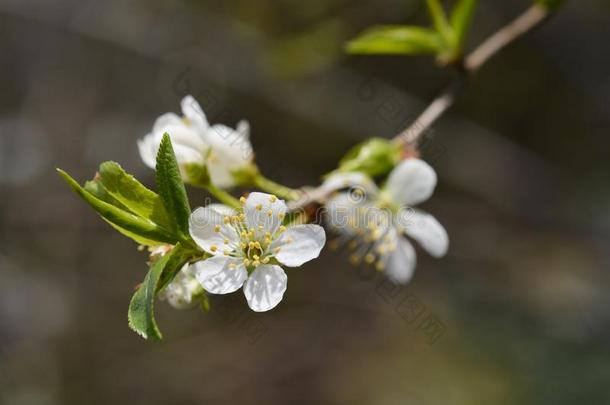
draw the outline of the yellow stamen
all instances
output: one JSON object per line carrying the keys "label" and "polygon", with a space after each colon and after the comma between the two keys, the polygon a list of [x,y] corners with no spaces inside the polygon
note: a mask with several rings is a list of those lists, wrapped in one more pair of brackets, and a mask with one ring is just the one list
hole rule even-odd
{"label": "yellow stamen", "polygon": [[277,201],[277,197],[274,195],[270,195],[269,200],[272,204],[273,203]]}

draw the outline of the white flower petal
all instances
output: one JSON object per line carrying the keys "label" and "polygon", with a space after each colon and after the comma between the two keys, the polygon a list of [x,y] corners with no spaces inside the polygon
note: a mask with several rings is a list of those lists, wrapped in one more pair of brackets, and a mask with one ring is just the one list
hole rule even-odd
{"label": "white flower petal", "polygon": [[431,255],[435,257],[442,257],[447,253],[449,242],[447,233],[443,226],[431,215],[419,210],[413,210],[409,216],[409,222],[403,230],[406,234],[414,239]]}
{"label": "white flower petal", "polygon": [[206,130],[209,126],[206,116],[198,102],[190,94],[182,99],[181,104],[181,108],[184,115],[189,120],[191,125],[201,134]]}
{"label": "white flower petal", "polygon": [[177,162],[181,165],[187,164],[189,163],[203,165],[204,163],[204,155],[199,151],[192,148],[188,147],[178,144],[173,144],[173,141],[172,145]]}
{"label": "white flower petal", "polygon": [[343,193],[338,193],[328,199],[326,205],[325,216],[326,222],[332,230],[342,234],[349,235],[354,234],[354,228],[347,225],[349,224],[350,219],[355,217],[355,209],[357,208],[354,204],[353,200],[350,195],[350,193],[342,192]]}
{"label": "white flower petal", "polygon": [[271,247],[273,249],[275,245],[280,247],[280,251],[275,255],[278,261],[287,266],[292,267],[297,267],[305,263],[318,257],[326,241],[325,231],[320,225],[308,224],[306,225],[299,225],[293,226],[287,229],[278,240],[273,243]]}
{"label": "white flower petal", "polygon": [[336,194],[329,199],[326,204],[326,221],[333,230],[344,235],[354,235],[358,229],[367,225],[366,220],[361,214],[361,209],[369,209],[372,205],[366,197],[360,194],[352,192],[342,192]]}
{"label": "white flower petal", "polygon": [[169,112],[162,115],[157,118],[153,126],[153,132],[155,133],[160,132],[164,132],[163,129],[168,126],[173,125],[183,125],[183,121],[179,116],[174,113]]}
{"label": "white flower petal", "polygon": [[321,187],[327,193],[328,193],[345,188],[355,188],[360,189],[371,198],[374,198],[378,193],[378,189],[373,180],[372,180],[367,176],[358,172],[350,172],[346,173],[339,173],[329,176],[324,182]]}
{"label": "white flower petal", "polygon": [[155,138],[154,134],[148,134],[143,138],[137,141],[138,149],[141,157],[144,163],[149,167],[154,169],[156,165],[156,154],[159,147],[159,144],[155,142]]}
{"label": "white flower petal", "polygon": [[437,182],[437,177],[434,169],[422,160],[411,158],[404,161],[394,168],[390,174],[385,188],[394,202],[400,205],[415,205],[428,199],[432,194]]}
{"label": "white flower petal", "polygon": [[245,120],[240,120],[242,121],[239,121],[236,127],[236,131],[241,134],[241,135],[247,139],[249,139],[250,133],[250,127],[249,122]]}
{"label": "white flower petal", "polygon": [[193,301],[193,294],[201,288],[199,283],[194,276],[191,265],[187,263],[181,269],[174,278],[159,294],[159,298],[162,300],[167,300],[175,309],[190,309],[196,305],[196,301]]}
{"label": "white flower petal", "polygon": [[249,307],[254,311],[259,312],[267,311],[275,307],[282,299],[287,287],[287,276],[281,267],[276,265],[260,265],[254,271],[247,280],[244,285],[244,294],[248,302]]}
{"label": "white flower petal", "polygon": [[[276,232],[283,220],[287,207],[283,200],[275,198],[269,194],[258,192],[251,192],[247,198],[244,206],[245,220],[248,228],[252,228],[259,234],[263,234],[267,231],[273,235]],[[262,229],[258,228],[262,225]]]}
{"label": "white flower petal", "polygon": [[[228,224],[224,224],[224,216],[212,208],[206,207],[202,207],[195,210],[191,215],[189,219],[189,231],[191,236],[198,246],[207,252],[216,255],[223,254],[224,249],[233,249],[240,240],[234,228]],[[227,240],[228,244],[224,244],[225,240]]]}
{"label": "white flower petal", "polygon": [[[396,236],[396,249],[387,255],[386,269],[387,277],[393,282],[399,284],[405,284],[412,278],[416,263],[416,254],[412,245],[404,237]],[[395,232],[392,234],[396,235]]]}
{"label": "white flower petal", "polygon": [[197,262],[192,265],[195,276],[204,289],[209,292],[215,294],[225,294],[233,292],[241,288],[247,278],[247,272],[240,260],[234,258],[223,256],[213,256],[213,257]]}
{"label": "white flower petal", "polygon": [[202,135],[192,128],[181,123],[177,125],[170,125],[163,127],[161,131],[157,132],[158,140],[160,144],[164,132],[168,134],[174,148],[179,145],[193,150],[204,156],[206,155],[208,148]]}
{"label": "white flower petal", "polygon": [[249,138],[249,126],[245,121],[241,121],[237,131],[227,126],[220,124],[214,125],[207,130],[205,139],[218,156],[220,162],[224,163],[228,168],[236,169],[244,166],[250,162],[253,156],[252,147]]}
{"label": "white flower petal", "polygon": [[212,183],[218,187],[225,188],[231,187],[236,184],[233,173],[238,170],[242,169],[252,161],[253,155],[252,147],[249,138],[249,124],[245,121],[241,121],[238,125],[238,129],[234,130],[227,126],[219,124],[211,127],[205,132],[205,141],[211,148],[208,158],[207,164],[208,170]]}
{"label": "white flower petal", "polygon": [[212,151],[207,162],[207,167],[210,178],[211,183],[217,187],[225,189],[235,186],[236,182],[232,173],[232,170]]}
{"label": "white flower petal", "polygon": [[211,203],[206,206],[206,207],[215,211],[224,217],[225,216],[232,216],[236,214],[236,211],[232,208],[226,205],[218,203]]}
{"label": "white flower petal", "polygon": [[156,156],[160,146],[164,133],[168,133],[178,162],[180,164],[193,163],[203,165],[206,153],[208,148],[203,141],[202,137],[192,130],[181,124],[179,125],[172,125],[161,128],[161,131],[147,134],[144,138],[138,141],[138,146],[141,157],[146,165],[155,169],[156,161]]}

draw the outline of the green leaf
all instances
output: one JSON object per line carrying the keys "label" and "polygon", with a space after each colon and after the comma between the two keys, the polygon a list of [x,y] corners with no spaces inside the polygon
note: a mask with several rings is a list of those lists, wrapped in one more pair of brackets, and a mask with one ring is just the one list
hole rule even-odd
{"label": "green leaf", "polygon": [[103,218],[101,218],[116,230],[120,233],[130,238],[140,245],[149,246],[156,246],[164,244],[165,242],[158,241],[146,238],[129,231]]}
{"label": "green leaf", "polygon": [[143,281],[131,299],[128,312],[128,321],[130,328],[146,339],[161,340],[162,336],[154,317],[154,301],[156,294],[159,280],[164,270],[170,263],[176,254],[175,250],[172,251],[161,258],[152,265]]}
{"label": "green leaf", "polygon": [[453,32],[454,49],[456,52],[460,52],[467,33],[470,26],[475,9],[477,4],[477,0],[459,0],[452,10],[450,18],[450,22]]}
{"label": "green leaf", "polygon": [[436,32],[440,34],[441,36],[446,42],[450,42],[452,34],[452,30],[447,19],[445,12],[439,0],[426,0],[427,7]]}
{"label": "green leaf", "polygon": [[125,211],[129,211],[129,209],[120,202],[110,195],[103,186],[100,181],[99,177],[96,174],[96,178],[85,182],[84,187],[85,190],[97,198],[107,203],[112,205]]}
{"label": "green leaf", "polygon": [[191,212],[185,188],[175,156],[169,135],[165,133],[162,139],[157,156],[156,171],[156,179],[159,192],[169,216],[177,228],[178,233],[184,238],[188,238],[188,221]]}
{"label": "green leaf", "polygon": [[122,169],[120,165],[114,162],[105,162],[100,165],[99,175],[100,181],[107,193],[133,213],[139,216],[147,219],[167,229],[171,229],[172,225],[170,221],[162,200],[160,196],[143,185],[132,176],[128,174]]}
{"label": "green leaf", "polygon": [[435,54],[439,52],[443,49],[443,42],[439,34],[430,29],[413,26],[375,26],[366,30],[354,39],[348,42],[347,49],[348,53],[371,54]]}
{"label": "green leaf", "polygon": [[[188,252],[178,243],[170,252],[155,262],[149,270],[145,278],[131,299],[128,312],[128,321],[130,328],[146,339],[157,340],[162,340],[162,335],[157,325],[154,315],[154,302],[157,292],[164,287],[163,278],[170,281],[180,268],[185,264],[188,259]],[[171,279],[165,274],[172,274]]]}
{"label": "green leaf", "polygon": [[[97,198],[105,202],[123,210],[129,212],[129,209],[119,201],[109,194],[102,184],[100,176],[96,176],[95,180],[87,181],[85,183],[84,189]],[[162,244],[163,242],[148,239],[127,230],[103,218],[103,219],[116,230],[122,234],[134,240],[136,243],[147,246],[156,246]]]}
{"label": "green leaf", "polygon": [[[59,173],[75,192],[106,220],[111,223],[131,233],[150,240],[175,244],[175,238],[167,234],[163,228],[150,221],[109,203],[95,196],[95,195],[81,187],[78,183],[63,170],[57,169]],[[89,185],[90,190],[93,186]]]}
{"label": "green leaf", "polygon": [[196,256],[200,259],[211,257],[209,255],[185,246],[179,243],[172,249],[172,258],[165,267],[157,284],[157,292],[164,288],[171,282],[182,267],[191,257]]}

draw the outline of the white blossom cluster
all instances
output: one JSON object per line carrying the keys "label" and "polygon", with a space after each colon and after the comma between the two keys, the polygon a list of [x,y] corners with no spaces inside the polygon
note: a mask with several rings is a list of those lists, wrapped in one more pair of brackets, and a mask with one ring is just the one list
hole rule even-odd
{"label": "white blossom cluster", "polygon": [[[252,192],[246,197],[241,197],[239,209],[220,204],[213,204],[193,210],[188,226],[192,239],[205,254],[203,258],[188,262],[161,293],[161,297],[177,308],[191,308],[195,297],[203,291],[213,294],[229,294],[242,288],[250,309],[258,312],[270,310],[281,301],[287,287],[287,277],[283,267],[297,267],[318,257],[326,242],[326,234],[321,226],[313,224],[290,225],[286,202],[272,194]],[[399,162],[380,189],[370,177],[356,171],[331,175],[320,187],[329,197],[325,202],[327,224],[338,236],[334,245],[346,245],[352,250],[350,261],[355,264],[364,263],[373,265],[395,283],[406,283],[411,279],[416,263],[415,249],[405,236],[415,239],[431,256],[440,257],[448,251],[448,237],[446,231],[433,216],[413,207],[431,197],[437,182],[436,172],[426,163],[414,157]],[[242,121],[233,129],[220,124],[210,125],[204,112],[193,97],[187,96],[181,102],[183,117],[168,112],[157,119],[151,132],[138,142],[141,157],[148,166],[154,168],[156,155],[164,133],[169,133],[184,181],[190,181],[189,164],[206,169],[211,183],[218,188],[228,188],[237,185],[235,174],[253,164],[253,154],[249,136],[249,123]]]}

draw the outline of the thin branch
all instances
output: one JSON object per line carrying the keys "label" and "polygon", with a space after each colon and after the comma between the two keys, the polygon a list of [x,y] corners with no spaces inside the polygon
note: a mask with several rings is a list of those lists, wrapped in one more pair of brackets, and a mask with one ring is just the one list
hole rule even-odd
{"label": "thin branch", "polygon": [[421,113],[411,125],[396,136],[394,140],[402,146],[416,145],[419,139],[433,123],[447,111],[454,103],[457,95],[463,86],[466,77],[473,74],[492,57],[505,47],[541,23],[549,14],[549,9],[535,4],[510,23],[498,31],[486,40],[464,59],[463,67],[456,79]]}
{"label": "thin branch", "polygon": [[[465,57],[458,75],[446,89],[438,96],[432,102],[415,120],[411,125],[396,136],[393,141],[404,147],[417,145],[419,139],[454,103],[465,82],[467,77],[473,74],[492,57],[505,47],[519,38],[540,24],[550,13],[548,9],[539,5],[534,5],[510,23],[502,28],[486,40],[473,51]],[[293,211],[301,209],[313,203],[323,201],[327,196],[327,192],[323,187],[301,189],[301,197],[297,200],[289,203],[289,209]]]}
{"label": "thin branch", "polygon": [[464,75],[460,73],[450,84],[416,119],[411,125],[396,136],[394,140],[402,146],[412,145],[416,145],[418,140],[431,125],[446,111],[452,106],[457,96],[464,84]]}
{"label": "thin branch", "polygon": [[548,9],[539,5],[534,5],[527,10],[512,22],[501,29],[486,40],[471,53],[466,57],[464,65],[467,72],[474,73],[493,56],[505,47],[540,24],[550,13]]}

